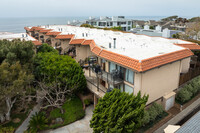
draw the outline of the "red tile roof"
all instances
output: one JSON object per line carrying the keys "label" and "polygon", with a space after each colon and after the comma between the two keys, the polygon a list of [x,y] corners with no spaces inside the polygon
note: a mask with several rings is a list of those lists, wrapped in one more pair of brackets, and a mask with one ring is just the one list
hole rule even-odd
{"label": "red tile roof", "polygon": [[142,60],[141,61],[131,58],[127,56],[122,55],[115,53],[112,52],[104,49],[102,49],[94,44],[91,43],[90,46],[94,48],[91,48],[91,51],[98,56],[99,56],[110,61],[112,61],[116,63],[120,64],[124,66],[138,71],[139,72],[141,72],[149,70],[153,68],[158,67],[165,64],[172,62],[188,57],[192,56],[194,54],[188,49],[184,49],[182,50],[169,53]]}
{"label": "red tile roof", "polygon": [[71,39],[76,35],[57,35],[55,39]]}
{"label": "red tile roof", "polygon": [[46,35],[52,35],[56,36],[60,34],[62,32],[53,31],[49,31],[51,32],[47,32]]}
{"label": "red tile roof", "polygon": [[73,39],[69,44],[73,45],[74,44],[81,44],[86,40],[84,39]]}
{"label": "red tile roof", "polygon": [[24,27],[25,30],[30,31],[30,28],[26,27]]}
{"label": "red tile roof", "polygon": [[189,49],[184,49],[182,50],[181,50],[169,53],[154,57],[142,60],[141,63],[141,67],[140,71],[145,71],[153,68],[156,67],[172,62],[188,57],[193,55],[193,51],[192,53]]}
{"label": "red tile roof", "polygon": [[84,45],[90,45],[90,43],[94,40],[86,40],[81,44]]}
{"label": "red tile roof", "polygon": [[32,41],[34,45],[39,46],[37,45],[41,45],[43,44],[38,41]]}
{"label": "red tile roof", "polygon": [[174,45],[180,46],[185,48],[189,48],[191,50],[200,50],[200,45],[193,43],[189,44],[176,44]]}
{"label": "red tile roof", "polygon": [[36,31],[44,30],[46,28],[36,27],[33,29]]}
{"label": "red tile roof", "polygon": [[39,31],[41,33],[46,33],[52,31],[52,29],[44,29]]}
{"label": "red tile roof", "polygon": [[29,31],[33,31],[36,30],[34,29],[38,27],[32,27]]}

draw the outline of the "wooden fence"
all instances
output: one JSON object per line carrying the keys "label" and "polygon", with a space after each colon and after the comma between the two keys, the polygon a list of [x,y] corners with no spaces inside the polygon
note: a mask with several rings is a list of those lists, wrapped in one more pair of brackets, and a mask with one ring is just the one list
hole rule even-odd
{"label": "wooden fence", "polygon": [[179,85],[179,86],[183,84],[197,76],[200,75],[200,67],[194,69],[190,69],[188,72],[188,73],[183,74],[180,76]]}

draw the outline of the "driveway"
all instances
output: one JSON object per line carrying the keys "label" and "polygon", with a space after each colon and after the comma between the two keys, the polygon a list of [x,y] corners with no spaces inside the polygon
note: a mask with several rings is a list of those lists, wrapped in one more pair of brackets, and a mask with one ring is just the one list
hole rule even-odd
{"label": "driveway", "polygon": [[93,130],[91,129],[89,125],[90,121],[90,120],[92,117],[93,112],[94,108],[94,105],[90,105],[90,106],[86,108],[86,114],[84,118],[68,125],[54,130],[52,130],[48,133],[92,133]]}

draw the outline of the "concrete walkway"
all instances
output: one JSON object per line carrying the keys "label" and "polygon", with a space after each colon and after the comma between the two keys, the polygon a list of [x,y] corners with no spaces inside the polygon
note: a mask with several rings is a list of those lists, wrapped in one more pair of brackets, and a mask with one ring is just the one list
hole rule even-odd
{"label": "concrete walkway", "polygon": [[186,108],[181,112],[174,117],[158,129],[153,133],[163,133],[165,128],[169,125],[176,125],[176,123],[180,122],[183,118],[189,114],[196,108],[200,105],[200,98],[198,99],[189,106]]}
{"label": "concrete walkway", "polygon": [[90,125],[90,120],[92,117],[93,112],[94,108],[94,105],[90,105],[90,106],[86,108],[86,114],[84,118],[68,125],[54,130],[49,131],[49,133],[91,133],[94,131],[90,128],[89,123]]}
{"label": "concrete walkway", "polygon": [[29,115],[26,119],[21,125],[15,132],[16,133],[22,133],[28,129],[28,127],[31,116],[35,114],[35,113],[40,111],[40,104],[37,104],[33,109]]}

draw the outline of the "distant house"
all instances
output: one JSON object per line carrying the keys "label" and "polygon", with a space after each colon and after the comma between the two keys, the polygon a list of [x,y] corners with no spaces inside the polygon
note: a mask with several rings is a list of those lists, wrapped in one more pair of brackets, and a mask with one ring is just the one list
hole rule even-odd
{"label": "distant house", "polygon": [[32,41],[35,46],[39,46],[43,44],[37,40],[37,39],[26,33],[15,33],[3,32],[5,33],[0,33],[0,40],[4,40],[5,39],[11,41],[15,39],[18,39],[28,41]]}
{"label": "distant house", "polygon": [[86,24],[89,24],[95,27],[106,28],[117,27],[121,26],[123,31],[129,31],[132,27],[132,20],[128,19],[127,20],[124,16],[120,16],[106,17],[102,17],[102,16],[99,18],[95,18],[91,17],[90,16],[88,20],[86,20]]}
{"label": "distant house", "polygon": [[145,25],[144,28],[137,27],[130,30],[132,32],[136,34],[141,34],[151,36],[156,36],[169,38],[173,38],[173,35],[179,33],[183,31],[173,30],[169,30],[168,28],[162,29],[164,28],[159,25],[156,26],[155,29],[150,29],[150,26],[149,25]]}
{"label": "distant house", "polygon": [[137,28],[143,28],[145,25],[146,21],[140,20],[133,20],[133,26]]}

